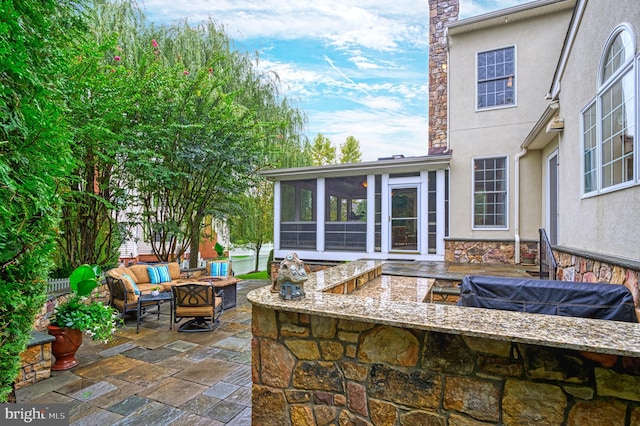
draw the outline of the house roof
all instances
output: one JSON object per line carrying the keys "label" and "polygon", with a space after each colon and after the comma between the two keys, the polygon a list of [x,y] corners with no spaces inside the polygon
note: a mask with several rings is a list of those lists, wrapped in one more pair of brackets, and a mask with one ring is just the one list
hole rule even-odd
{"label": "house roof", "polygon": [[587,1],[585,0],[578,0],[572,17],[570,22],[569,27],[561,52],[548,96],[551,100],[558,100],[561,87],[560,89],[560,82],[563,76],[566,65],[578,31]]}
{"label": "house roof", "polygon": [[447,25],[447,29],[448,35],[454,35],[493,27],[552,13],[566,10],[574,7],[577,0],[537,0],[512,7],[498,10],[469,18],[452,22]]}
{"label": "house roof", "polygon": [[451,153],[438,155],[407,157],[392,158],[366,162],[305,167],[282,169],[266,170],[259,173],[270,180],[286,180],[303,179],[323,177],[338,177],[368,174],[399,173],[406,173],[424,171],[431,171],[447,169],[451,158]]}

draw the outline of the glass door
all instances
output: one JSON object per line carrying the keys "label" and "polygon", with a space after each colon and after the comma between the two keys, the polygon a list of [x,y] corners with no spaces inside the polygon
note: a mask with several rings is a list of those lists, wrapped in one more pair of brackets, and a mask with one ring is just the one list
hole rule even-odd
{"label": "glass door", "polygon": [[418,251],[419,220],[418,209],[419,204],[418,193],[418,186],[413,186],[409,187],[391,187],[390,190],[390,242],[390,251]]}

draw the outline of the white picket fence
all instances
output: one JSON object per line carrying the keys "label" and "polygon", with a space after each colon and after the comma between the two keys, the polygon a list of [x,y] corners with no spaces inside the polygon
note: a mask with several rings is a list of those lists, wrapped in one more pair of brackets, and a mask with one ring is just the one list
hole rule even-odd
{"label": "white picket fence", "polygon": [[[250,255],[252,256],[238,258],[232,256],[233,271],[235,275],[240,275],[248,273],[254,271],[255,265],[255,255]],[[259,270],[263,271],[267,269],[268,253],[260,256],[259,266]]]}
{"label": "white picket fence", "polygon": [[70,288],[69,279],[67,278],[57,278],[53,279],[48,279],[47,282],[48,286],[47,287],[47,293],[53,293],[67,290]]}

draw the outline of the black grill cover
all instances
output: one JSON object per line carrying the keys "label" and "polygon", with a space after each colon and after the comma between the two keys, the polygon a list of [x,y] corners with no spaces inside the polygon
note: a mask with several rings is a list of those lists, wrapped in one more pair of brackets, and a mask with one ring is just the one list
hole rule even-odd
{"label": "black grill cover", "polygon": [[459,306],[476,307],[534,313],[601,319],[631,322],[638,322],[631,293],[624,285],[586,283],[519,278],[514,278],[487,276],[465,276],[461,284],[461,296],[458,302]]}

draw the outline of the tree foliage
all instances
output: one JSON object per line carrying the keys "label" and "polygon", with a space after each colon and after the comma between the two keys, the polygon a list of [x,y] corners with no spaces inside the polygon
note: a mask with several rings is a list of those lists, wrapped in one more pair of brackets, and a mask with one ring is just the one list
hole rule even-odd
{"label": "tree foliage", "polygon": [[342,164],[349,163],[357,163],[362,161],[362,154],[360,150],[360,146],[359,142],[356,138],[352,136],[348,136],[343,144],[340,145],[340,158],[339,162]]}
{"label": "tree foliage", "polygon": [[118,250],[121,240],[117,222],[118,212],[124,209],[127,203],[127,188],[130,183],[125,172],[123,159],[127,156],[127,138],[131,125],[130,112],[133,108],[138,87],[137,82],[125,68],[119,65],[120,57],[111,53],[117,51],[116,38],[112,37],[99,46],[93,39],[82,40],[74,47],[76,60],[72,63],[71,76],[66,88],[69,111],[67,115],[73,130],[72,152],[76,160],[69,184],[63,191],[64,200],[62,230],[59,240],[59,264],[65,277],[67,272],[82,264],[97,264],[105,267],[112,266],[117,262]]}
{"label": "tree foliage", "polygon": [[231,231],[231,236],[235,244],[239,245],[243,245],[254,250],[256,256],[255,258],[254,271],[258,271],[260,254],[263,245],[271,240],[273,235],[273,198],[272,183],[265,181],[260,181],[250,190],[248,195],[240,199],[240,204],[243,214],[233,216],[230,220]]}
{"label": "tree foliage", "polygon": [[44,303],[46,286],[44,281],[52,265],[51,258],[59,215],[60,200],[57,189],[64,185],[71,163],[69,147],[70,133],[65,117],[64,91],[72,59],[70,45],[81,36],[82,26],[75,9],[79,3],[63,0],[7,0],[0,3],[0,123],[0,346],[0,403],[9,399],[20,364],[20,354],[25,348],[36,314]]}
{"label": "tree foliage", "polygon": [[[94,81],[82,79],[80,83],[93,87],[90,104],[77,102],[78,128],[87,130],[76,134],[75,154],[79,162],[74,183],[69,189],[62,253],[71,266],[81,263],[109,264],[120,242],[120,231],[141,223],[155,254],[162,260],[174,260],[190,247],[197,249],[204,218],[208,214],[225,219],[237,211],[236,199],[247,193],[258,170],[288,161],[294,164],[299,163],[301,147],[305,142],[301,135],[305,116],[280,95],[277,76],[256,74],[252,57],[233,50],[232,44],[220,25],[210,20],[194,26],[183,20],[169,26],[157,26],[147,23],[144,15],[135,2],[94,0],[89,9],[94,47]],[[87,99],[86,90],[77,90],[77,99]],[[87,114],[92,108],[102,114]]]}
{"label": "tree foliage", "polygon": [[311,149],[313,161],[313,165],[317,166],[324,165],[335,164],[336,160],[336,150],[329,139],[323,133],[319,133],[314,139]]}

